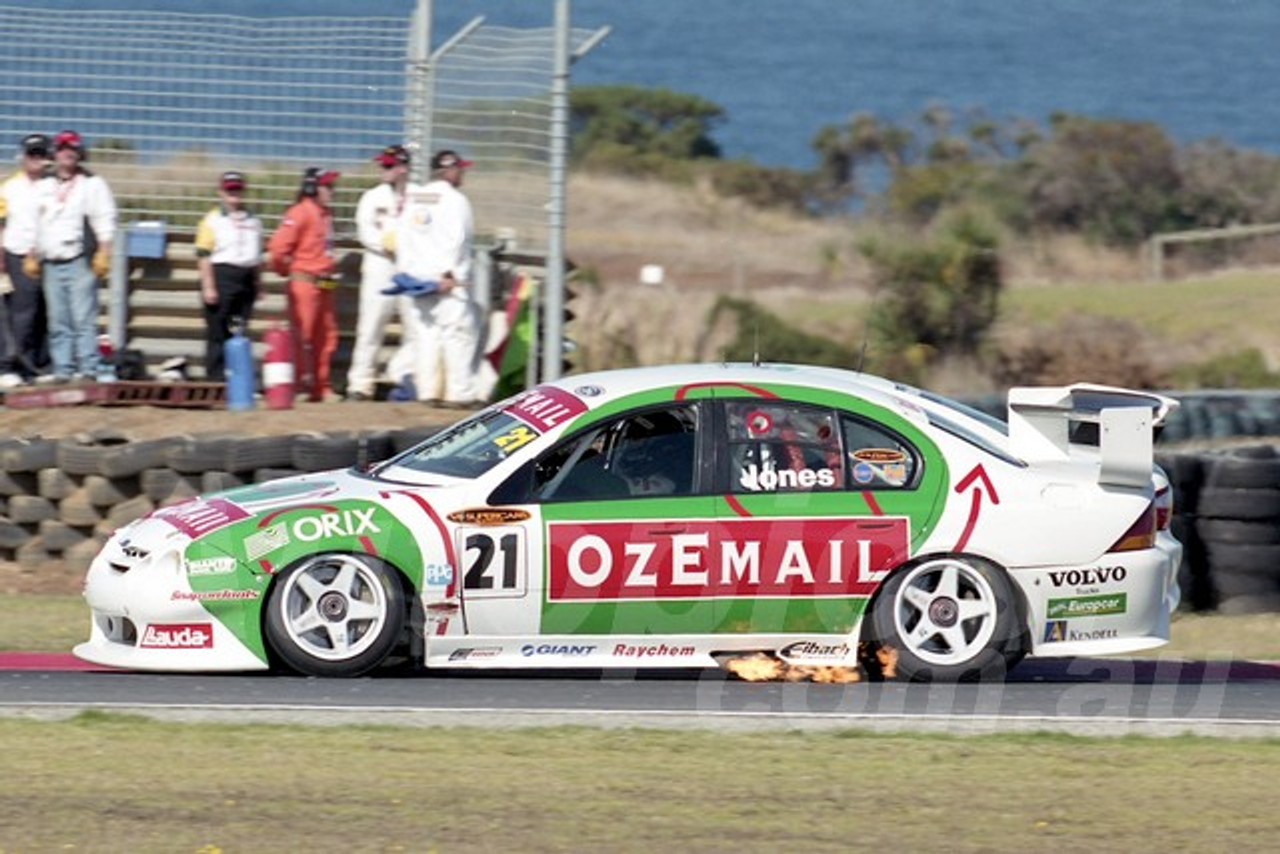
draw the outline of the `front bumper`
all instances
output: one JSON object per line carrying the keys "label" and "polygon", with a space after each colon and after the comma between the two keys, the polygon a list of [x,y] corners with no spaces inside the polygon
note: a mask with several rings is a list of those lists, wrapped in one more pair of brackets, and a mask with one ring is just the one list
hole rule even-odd
{"label": "front bumper", "polygon": [[95,664],[129,669],[178,672],[243,671],[268,669],[268,661],[254,652],[203,604],[209,595],[193,592],[183,568],[180,552],[176,547],[155,551],[140,559],[125,560],[114,538],[92,562],[85,579],[84,597],[92,613],[89,640],[73,648],[75,656]]}

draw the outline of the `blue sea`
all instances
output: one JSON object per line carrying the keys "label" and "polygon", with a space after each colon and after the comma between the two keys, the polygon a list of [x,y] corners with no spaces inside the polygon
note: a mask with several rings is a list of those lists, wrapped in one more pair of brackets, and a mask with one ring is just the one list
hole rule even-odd
{"label": "blue sea", "polygon": [[[1280,2],[1273,0],[787,0],[572,0],[572,24],[578,28],[612,27],[611,35],[572,67],[574,85],[633,84],[697,94],[723,107],[726,116],[714,133],[726,156],[748,158],[767,165],[809,168],[817,162],[810,141],[823,126],[842,124],[858,113],[871,113],[888,122],[912,123],[931,105],[945,105],[958,113],[979,112],[997,120],[1027,118],[1043,125],[1054,112],[1155,122],[1181,143],[1217,137],[1236,146],[1280,153]],[[138,9],[274,17],[313,16],[404,17],[414,9],[414,0],[272,0],[46,0],[25,5],[47,9]],[[478,14],[499,27],[544,27],[552,24],[555,0],[436,0],[433,15],[433,44],[440,44]]]}

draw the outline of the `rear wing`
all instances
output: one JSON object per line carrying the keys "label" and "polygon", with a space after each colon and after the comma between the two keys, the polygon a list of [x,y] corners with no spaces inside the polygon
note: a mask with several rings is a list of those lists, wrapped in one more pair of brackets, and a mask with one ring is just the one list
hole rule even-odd
{"label": "rear wing", "polygon": [[1072,456],[1072,446],[1082,447],[1097,446],[1100,465],[1098,479],[1100,483],[1124,486],[1144,486],[1150,482],[1154,457],[1154,429],[1179,405],[1176,400],[1155,393],[1089,384],[1075,384],[1061,387],[1023,387],[1010,389],[1008,397],[1008,417],[1010,448],[1014,455],[1030,463],[1069,460]]}

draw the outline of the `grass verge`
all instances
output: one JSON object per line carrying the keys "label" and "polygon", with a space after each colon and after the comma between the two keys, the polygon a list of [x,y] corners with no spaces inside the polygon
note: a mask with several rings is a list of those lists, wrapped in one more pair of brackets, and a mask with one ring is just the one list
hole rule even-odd
{"label": "grass verge", "polygon": [[1126,738],[1097,740],[1045,735],[965,738],[838,734],[719,734],[568,729],[518,731],[410,730],[363,727],[324,729],[226,725],[190,726],[89,713],[67,722],[0,721],[6,773],[0,777],[0,852],[75,850],[149,852],[328,851],[697,851],[996,850],[1120,851],[1264,850],[1274,844],[1280,821],[1257,780],[1280,779],[1280,742]]}

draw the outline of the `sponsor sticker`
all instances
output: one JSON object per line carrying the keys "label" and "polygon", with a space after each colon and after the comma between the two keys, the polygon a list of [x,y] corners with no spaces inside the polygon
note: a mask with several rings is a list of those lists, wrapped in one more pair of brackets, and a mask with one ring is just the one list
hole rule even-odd
{"label": "sponsor sticker", "polygon": [[244,543],[246,558],[251,561],[256,561],[282,547],[289,545],[291,541],[285,523],[276,523],[245,537]]}
{"label": "sponsor sticker", "polygon": [[589,655],[595,651],[596,645],[564,644],[545,644],[526,644],[521,647],[521,654],[525,657],[549,656],[554,657],[581,657]]}
{"label": "sponsor sticker", "polygon": [[853,649],[846,643],[826,643],[811,641],[801,641],[790,644],[778,651],[778,656],[786,661],[799,663],[813,661],[818,662],[843,660],[849,657]]}
{"label": "sponsor sticker", "polygon": [[757,597],[841,597],[870,595],[888,573],[908,556],[908,522],[904,517],[848,518],[754,518],[713,520],[681,519],[678,525],[663,526],[653,521],[599,522],[557,522],[548,524],[548,601],[658,600]]}
{"label": "sponsor sticker", "polygon": [[513,508],[475,508],[451,512],[447,517],[452,522],[463,524],[470,524],[479,526],[508,524],[526,521],[530,518],[530,513],[524,510]]}
{"label": "sponsor sticker", "polygon": [[198,602],[221,601],[245,601],[258,599],[261,595],[260,591],[250,590],[238,590],[224,589],[209,591],[174,591],[171,596],[171,601],[193,601]]}
{"label": "sponsor sticker", "polygon": [[213,647],[213,632],[212,625],[208,623],[185,623],[183,624],[152,624],[148,625],[139,644],[140,648],[163,649],[193,649]]}
{"label": "sponsor sticker", "polygon": [[238,505],[224,499],[199,499],[155,510],[151,517],[164,521],[191,538],[195,539],[249,517],[249,513]]}
{"label": "sponsor sticker", "polygon": [[1047,609],[1047,617],[1051,619],[1060,619],[1082,617],[1092,617],[1127,613],[1127,593],[1117,593],[1065,598],[1049,599]]}
{"label": "sponsor sticker", "polygon": [[424,566],[424,584],[429,587],[446,587],[453,581],[454,573],[452,565],[443,563],[429,563]]}
{"label": "sponsor sticker", "polygon": [[1112,567],[1095,567],[1080,569],[1048,571],[1048,575],[1051,583],[1055,587],[1087,587],[1116,582],[1123,582],[1127,577],[1127,569],[1122,565]]}
{"label": "sponsor sticker", "polygon": [[586,404],[576,396],[560,389],[549,386],[538,386],[516,397],[503,410],[520,419],[541,433],[548,432],[587,410]]}
{"label": "sponsor sticker", "polygon": [[635,644],[617,643],[613,648],[612,655],[616,657],[633,658],[666,657],[689,657],[697,654],[696,647],[688,645],[675,645],[663,643],[647,644]]}
{"label": "sponsor sticker", "polygon": [[189,576],[206,576],[231,574],[235,572],[237,565],[236,559],[228,557],[216,557],[191,560],[187,561],[186,568]]}
{"label": "sponsor sticker", "polygon": [[482,647],[480,648],[460,648],[453,651],[448,658],[449,661],[457,661],[483,659],[495,658],[501,655],[504,650],[500,647]]}
{"label": "sponsor sticker", "polygon": [[1053,620],[1046,623],[1045,632],[1043,638],[1043,643],[1061,642],[1066,640],[1067,632],[1067,624],[1065,620]]}

